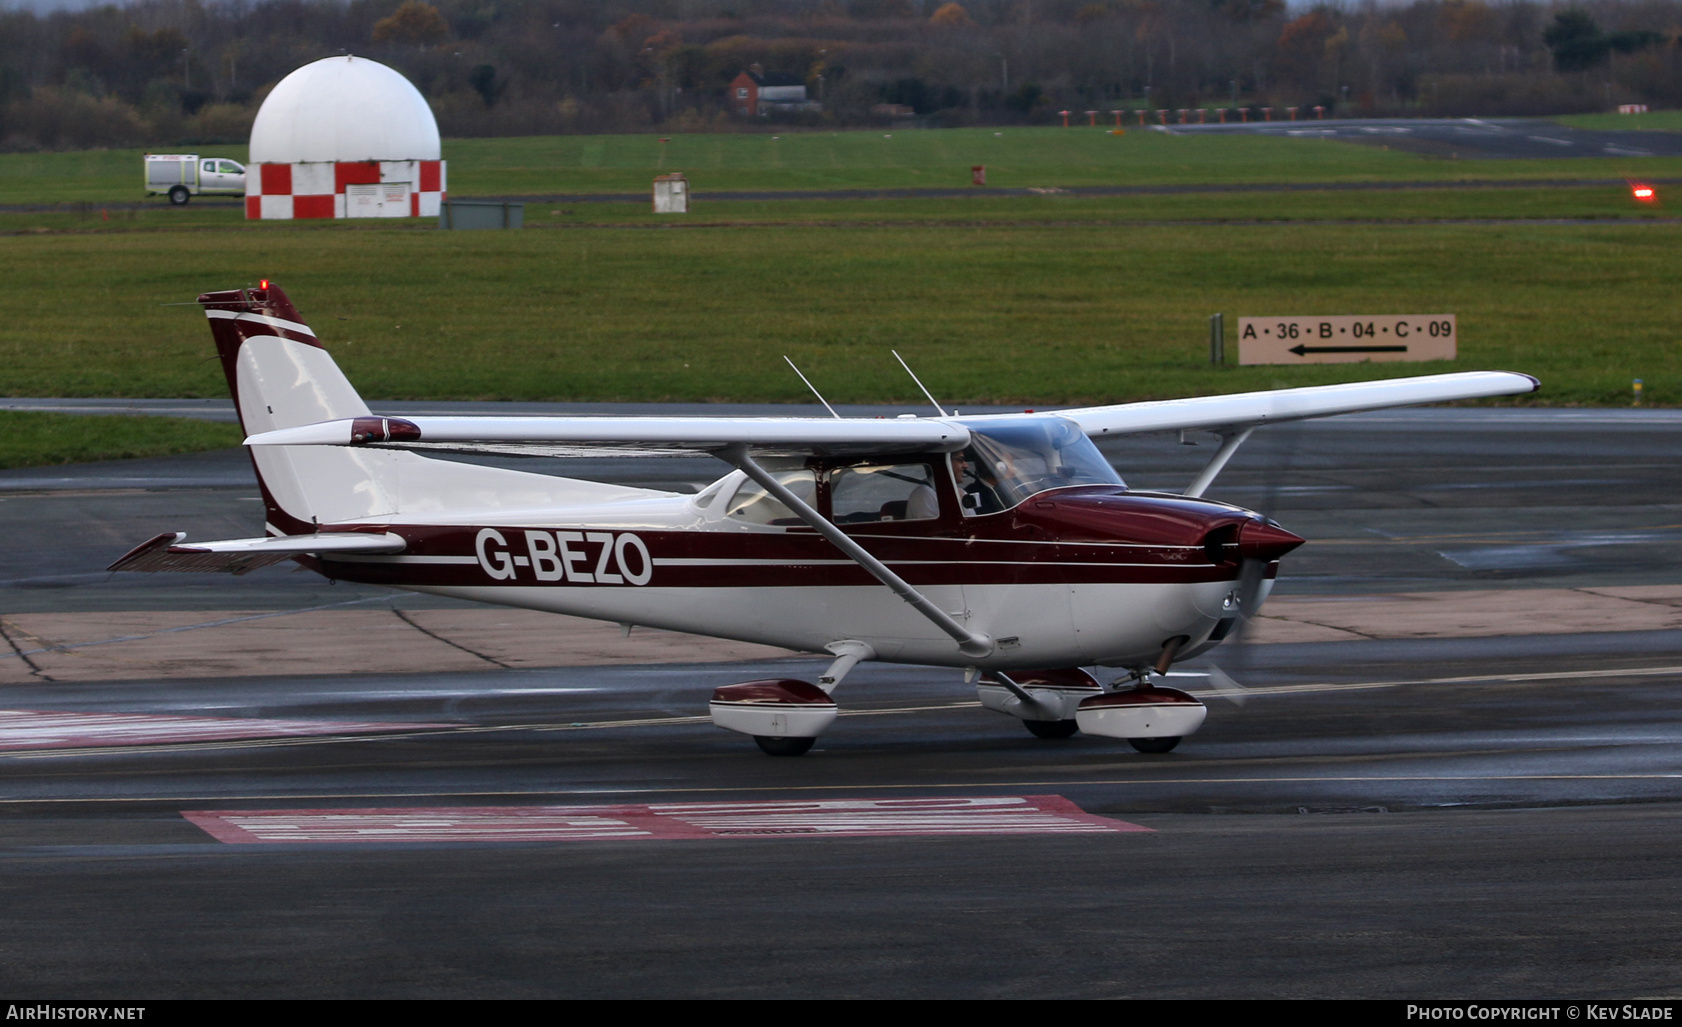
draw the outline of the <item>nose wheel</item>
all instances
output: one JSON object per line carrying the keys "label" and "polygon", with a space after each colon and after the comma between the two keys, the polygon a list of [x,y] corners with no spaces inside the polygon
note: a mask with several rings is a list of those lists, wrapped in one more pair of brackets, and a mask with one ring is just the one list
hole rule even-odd
{"label": "nose wheel", "polygon": [[790,757],[803,755],[813,747],[816,739],[811,737],[794,737],[754,736],[754,741],[766,755]]}
{"label": "nose wheel", "polygon": [[1026,720],[1022,722],[1031,734],[1042,739],[1067,739],[1078,732],[1078,723],[1072,719],[1065,720]]}
{"label": "nose wheel", "polygon": [[1128,743],[1136,750],[1142,753],[1160,754],[1172,751],[1181,741],[1183,736],[1170,736],[1168,737],[1128,738]]}

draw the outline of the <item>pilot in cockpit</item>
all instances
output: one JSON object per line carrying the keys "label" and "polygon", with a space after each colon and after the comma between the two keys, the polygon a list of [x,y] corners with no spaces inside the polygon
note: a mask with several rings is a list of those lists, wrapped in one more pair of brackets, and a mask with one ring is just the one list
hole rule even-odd
{"label": "pilot in cockpit", "polygon": [[962,508],[966,514],[985,514],[1002,511],[1007,508],[999,494],[997,477],[991,473],[984,460],[980,460],[972,448],[953,454],[951,460],[954,479],[957,484]]}

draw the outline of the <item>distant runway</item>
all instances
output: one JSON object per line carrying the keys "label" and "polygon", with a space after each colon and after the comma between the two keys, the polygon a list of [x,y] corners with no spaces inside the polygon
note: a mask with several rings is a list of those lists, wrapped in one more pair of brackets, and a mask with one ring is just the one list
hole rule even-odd
{"label": "distant runway", "polygon": [[1682,133],[1643,131],[1614,131],[1573,128],[1546,120],[1509,118],[1284,120],[1285,110],[1274,109],[1279,120],[1218,124],[1178,124],[1176,112],[1170,112],[1171,123],[1155,127],[1170,134],[1242,134],[1301,139],[1326,139],[1371,144],[1444,156],[1485,159],[1553,159],[1573,157],[1645,157],[1682,155]]}
{"label": "distant runway", "polygon": [[[278,567],[247,575],[107,575],[99,569],[134,542],[168,528],[203,538],[254,534],[262,523],[249,467],[238,450],[151,461],[0,472],[0,660],[19,666],[51,623],[85,623],[118,639],[145,618],[267,616],[271,636],[242,635],[235,672],[158,674],[118,642],[55,652],[56,665],[0,683],[0,913],[7,982],[19,993],[99,998],[311,996],[1532,997],[1628,998],[1673,994],[1682,940],[1682,628],[1665,626],[1682,606],[1682,411],[1455,408],[1368,414],[1264,431],[1238,455],[1213,494],[1268,511],[1311,541],[1287,561],[1278,594],[1339,640],[1260,643],[1212,655],[1244,689],[1221,688],[1208,659],[1177,667],[1174,684],[1208,696],[1209,723],[1172,754],[1145,756],[1112,739],[1042,740],[983,708],[954,671],[864,664],[843,685],[839,722],[805,758],[773,760],[705,718],[711,688],[751,678],[816,675],[820,661],[784,654],[701,656],[642,632],[612,640],[647,659],[516,664],[521,631],[445,628],[480,607],[330,583]],[[352,643],[433,663],[359,674],[332,669],[322,617],[377,606],[392,626]],[[1210,451],[1164,437],[1104,447],[1135,487],[1182,488]],[[691,489],[724,468],[704,459],[528,464],[613,480]],[[1465,623],[1430,628],[1425,594],[1464,598]],[[171,635],[184,659],[221,644],[209,626]],[[1479,634],[1477,616],[1528,616],[1527,633]],[[1568,627],[1559,605],[1610,612],[1590,626]],[[213,404],[148,408],[219,416]]]}

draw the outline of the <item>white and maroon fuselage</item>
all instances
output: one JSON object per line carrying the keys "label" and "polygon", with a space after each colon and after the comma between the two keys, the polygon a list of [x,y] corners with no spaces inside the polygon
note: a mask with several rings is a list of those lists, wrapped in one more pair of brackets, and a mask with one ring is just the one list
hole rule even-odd
{"label": "white and maroon fuselage", "polygon": [[[1270,559],[1301,541],[1245,510],[1211,501],[1133,492],[1114,486],[1081,486],[1044,491],[1011,510],[978,517],[962,513],[952,480],[940,481],[941,516],[933,520],[876,522],[848,528],[847,534],[961,622],[999,642],[995,653],[980,660],[961,654],[946,635],[884,589],[869,573],[808,527],[742,524],[723,513],[743,477],[738,471],[697,495],[664,494],[577,509],[510,511],[492,521],[407,523],[404,518],[320,526],[320,531],[390,532],[406,541],[402,553],[308,559],[311,566],[332,578],[818,652],[837,639],[861,639],[887,661],[1000,669],[1089,665],[1148,666],[1171,638],[1184,637],[1183,650],[1199,648],[1234,618],[1242,532],[1246,556]],[[817,508],[827,514],[827,499],[820,485]]]}

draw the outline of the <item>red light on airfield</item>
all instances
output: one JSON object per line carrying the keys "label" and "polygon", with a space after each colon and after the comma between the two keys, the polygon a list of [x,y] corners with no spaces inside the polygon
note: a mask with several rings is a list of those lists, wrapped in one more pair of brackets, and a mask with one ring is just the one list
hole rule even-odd
{"label": "red light on airfield", "polygon": [[1639,202],[1648,203],[1653,203],[1656,199],[1656,192],[1652,187],[1642,184],[1632,184],[1631,189],[1633,198]]}

